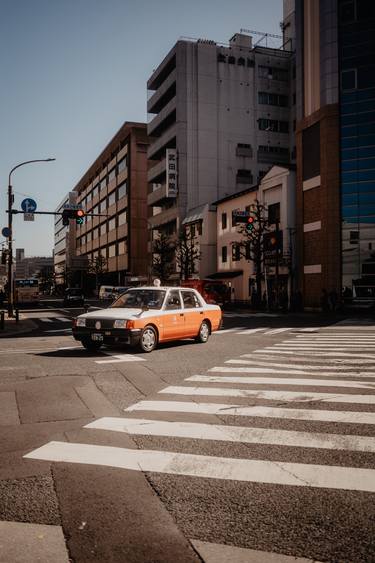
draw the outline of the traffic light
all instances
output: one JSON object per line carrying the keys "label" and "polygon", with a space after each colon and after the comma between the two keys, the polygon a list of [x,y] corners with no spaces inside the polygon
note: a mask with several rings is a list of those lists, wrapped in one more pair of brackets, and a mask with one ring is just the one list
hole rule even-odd
{"label": "traffic light", "polygon": [[84,222],[85,211],[81,209],[64,209],[62,213],[62,222],[64,226],[68,226],[69,224],[70,219],[76,219],[76,223],[80,225]]}
{"label": "traffic light", "polygon": [[247,219],[246,228],[246,232],[250,234],[253,229],[254,225],[254,217],[250,216]]}
{"label": "traffic light", "polygon": [[76,209],[76,215],[75,213],[76,220],[76,224],[81,225],[84,223],[84,219],[85,213],[82,209],[78,209],[77,211]]}

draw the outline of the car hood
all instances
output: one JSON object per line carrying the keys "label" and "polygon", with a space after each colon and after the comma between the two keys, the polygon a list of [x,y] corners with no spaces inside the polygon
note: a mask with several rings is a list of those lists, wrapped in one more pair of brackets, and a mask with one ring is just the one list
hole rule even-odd
{"label": "car hood", "polygon": [[[107,319],[122,319],[126,320],[134,318],[139,316],[142,312],[142,308],[106,308],[83,314],[77,318],[84,318]],[[153,310],[143,311],[142,317],[147,316],[153,316],[156,312]]]}

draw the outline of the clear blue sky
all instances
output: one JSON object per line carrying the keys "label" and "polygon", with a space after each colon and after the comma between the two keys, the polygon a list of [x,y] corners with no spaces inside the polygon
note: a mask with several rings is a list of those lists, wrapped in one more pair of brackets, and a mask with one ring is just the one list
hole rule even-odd
{"label": "clear blue sky", "polygon": [[[25,194],[37,200],[39,210],[53,211],[68,191],[72,189],[124,121],[146,121],[146,81],[180,36],[211,39],[225,43],[242,28],[280,34],[279,23],[282,19],[282,0],[159,0],[0,0],[0,60],[1,78],[0,101],[0,194],[1,228],[7,225],[6,198],[9,170],[24,160],[55,157],[57,162],[26,165],[13,173],[12,182],[15,193],[15,208],[19,208]],[[25,248],[26,256],[51,255],[53,246],[53,217],[35,216],[35,223],[24,222],[22,216],[16,216],[14,222],[14,247]]]}

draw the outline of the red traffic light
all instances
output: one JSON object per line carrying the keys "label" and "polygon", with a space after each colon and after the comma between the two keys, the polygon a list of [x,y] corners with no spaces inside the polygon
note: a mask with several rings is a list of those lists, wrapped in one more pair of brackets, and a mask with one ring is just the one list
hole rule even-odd
{"label": "red traffic light", "polygon": [[249,218],[248,216],[247,223],[250,224],[254,222],[254,218],[250,216]]}

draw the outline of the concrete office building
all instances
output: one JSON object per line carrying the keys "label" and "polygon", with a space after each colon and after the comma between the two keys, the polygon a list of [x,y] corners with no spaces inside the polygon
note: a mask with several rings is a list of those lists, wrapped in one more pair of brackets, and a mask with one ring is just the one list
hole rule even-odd
{"label": "concrete office building", "polygon": [[[231,38],[229,45],[223,45],[207,40],[179,40],[148,80],[149,97],[147,106],[150,117],[147,130],[150,137],[148,182],[149,186],[148,203],[153,211],[149,220],[153,229],[175,237],[182,226],[202,219],[207,205],[222,198],[241,191],[258,182],[274,163],[289,163],[291,156],[291,132],[290,109],[293,103],[290,91],[291,54],[285,50],[253,45],[251,36],[244,33],[238,33]],[[213,272],[211,263],[200,261],[200,278]],[[207,228],[203,221],[201,229]]]}
{"label": "concrete office building", "polygon": [[299,264],[299,285],[304,295],[305,305],[318,308],[323,290],[342,292],[347,300],[375,301],[375,71],[375,3],[363,0],[296,0],[297,103],[297,233]]}
{"label": "concrete office building", "polygon": [[72,260],[75,256],[75,250],[76,244],[75,239],[76,225],[74,221],[70,221],[69,226],[64,226],[62,220],[62,215],[63,210],[66,205],[76,205],[77,201],[77,196],[76,192],[69,192],[67,196],[63,199],[56,209],[55,221],[54,226],[54,254],[53,258],[54,262],[55,284],[57,290],[67,284],[68,284],[68,274],[70,271],[72,264]]}
{"label": "concrete office building", "polygon": [[77,201],[88,214],[102,215],[95,217],[87,216],[83,224],[76,227],[76,257],[92,262],[100,255],[104,257],[106,265],[105,272],[101,277],[101,282],[123,286],[132,281],[146,281],[149,273],[149,262],[147,240],[148,233],[147,210],[147,148],[149,144],[145,124],[126,122],[110,141],[74,188],[77,195]]}

